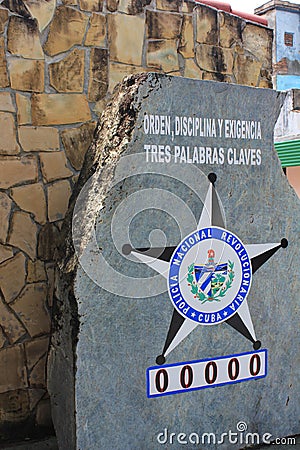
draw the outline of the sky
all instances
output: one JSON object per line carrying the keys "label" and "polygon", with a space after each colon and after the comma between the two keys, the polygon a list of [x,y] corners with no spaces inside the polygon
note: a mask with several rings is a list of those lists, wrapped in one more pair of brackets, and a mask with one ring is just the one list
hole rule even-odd
{"label": "sky", "polygon": [[[269,0],[226,0],[226,3],[228,3],[231,5],[232,9],[245,12],[253,13],[255,8],[262,5],[268,1]],[[300,4],[300,0],[291,0],[290,3]]]}

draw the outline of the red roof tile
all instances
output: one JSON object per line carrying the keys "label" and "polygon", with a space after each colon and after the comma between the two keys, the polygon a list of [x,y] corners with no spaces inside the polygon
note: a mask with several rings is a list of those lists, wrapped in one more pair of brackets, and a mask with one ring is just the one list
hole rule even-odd
{"label": "red roof tile", "polygon": [[204,5],[210,6],[219,10],[227,12],[240,17],[249,21],[250,21],[266,26],[268,26],[268,21],[265,19],[257,15],[239,11],[233,10],[232,9],[230,4],[228,3],[216,0],[196,0],[197,3],[206,4]]}
{"label": "red roof tile", "polygon": [[262,25],[267,26],[268,26],[268,21],[265,19],[259,16],[245,12],[235,11],[237,10],[232,10],[232,14],[239,16],[249,21],[255,22]]}
{"label": "red roof tile", "polygon": [[223,2],[216,0],[196,0],[196,2],[208,5],[220,10],[231,13],[231,5],[228,3]]}

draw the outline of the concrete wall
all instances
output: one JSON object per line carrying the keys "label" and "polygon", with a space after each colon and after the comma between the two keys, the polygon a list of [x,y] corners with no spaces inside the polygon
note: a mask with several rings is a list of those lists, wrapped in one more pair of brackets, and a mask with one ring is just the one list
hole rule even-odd
{"label": "concrete wall", "polygon": [[[275,38],[276,44],[275,49],[276,61],[279,63],[275,65],[275,70],[277,73],[275,85],[277,90],[287,90],[293,88],[300,88],[300,12],[294,11],[279,10],[276,11],[276,29]],[[284,42],[284,32],[293,33],[293,47],[286,46]]]}
{"label": "concrete wall", "polygon": [[271,63],[272,31],[223,12],[190,1],[174,0],[67,0],[60,1],[49,0],[6,0],[0,4],[0,202],[0,321],[0,423],[3,434],[9,433],[9,425],[13,424],[14,436],[20,424],[49,426],[50,414],[45,375],[45,371],[50,329],[54,271],[53,254],[72,190],[80,171],[85,153],[91,141],[96,123],[115,85],[127,74],[145,71],[154,71],[207,80],[216,80],[260,87],[271,87]]}
{"label": "concrete wall", "polygon": [[274,132],[275,142],[286,141],[291,140],[300,139],[300,111],[299,106],[300,90],[290,90],[287,94],[285,101],[277,121],[276,126]]}
{"label": "concrete wall", "polygon": [[[296,140],[300,140],[300,90],[288,90],[286,98],[278,119],[276,125],[274,132],[275,142],[283,142]],[[296,192],[300,199],[300,166],[296,166],[294,167],[287,167],[286,170],[287,179]]]}
{"label": "concrete wall", "polygon": [[[298,75],[277,75],[276,78],[276,89],[280,91],[283,91],[288,90],[292,88],[296,89],[300,89],[300,74]],[[299,68],[300,70],[300,66],[299,64]]]}

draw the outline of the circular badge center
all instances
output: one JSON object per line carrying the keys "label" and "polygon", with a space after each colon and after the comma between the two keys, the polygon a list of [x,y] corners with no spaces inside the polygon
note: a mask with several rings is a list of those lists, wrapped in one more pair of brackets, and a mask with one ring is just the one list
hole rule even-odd
{"label": "circular badge center", "polygon": [[204,325],[214,325],[227,320],[236,313],[246,298],[250,289],[252,276],[250,259],[245,247],[239,238],[229,231],[221,228],[214,226],[197,230],[184,239],[175,250],[171,260],[168,281],[168,289],[170,298],[176,310],[184,317]]}

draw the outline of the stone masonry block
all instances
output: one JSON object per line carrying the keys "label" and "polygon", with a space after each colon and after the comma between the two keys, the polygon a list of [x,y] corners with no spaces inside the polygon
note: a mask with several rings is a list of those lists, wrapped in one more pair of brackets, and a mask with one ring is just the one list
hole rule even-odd
{"label": "stone masonry block", "polygon": [[0,111],[12,112],[16,112],[15,109],[15,108],[12,102],[12,98],[10,93],[8,92],[0,92]]}
{"label": "stone masonry block", "polygon": [[47,291],[47,287],[45,283],[34,283],[26,286],[20,295],[11,305],[14,310],[22,322],[23,322],[31,337],[34,337],[43,334],[48,334],[50,330],[50,317],[45,304]]}
{"label": "stone masonry block", "polygon": [[9,22],[7,36],[7,48],[10,53],[14,55],[21,56],[24,58],[35,59],[44,59],[44,55],[43,50],[41,46],[39,34],[38,25],[36,20],[28,19],[16,16],[11,16]]}
{"label": "stone masonry block", "polygon": [[75,128],[70,128],[63,130],[61,134],[62,140],[66,153],[68,159],[75,170],[81,170],[83,162],[86,152],[92,141],[93,135],[95,129],[96,123],[94,122],[90,122]]}
{"label": "stone masonry block", "polygon": [[29,341],[25,342],[25,348],[27,364],[29,371],[33,370],[32,369],[43,356],[47,353],[49,344],[49,337],[42,337]]}
{"label": "stone masonry block", "polygon": [[5,48],[5,44],[4,37],[2,36],[0,36],[0,87],[3,88],[8,87],[9,85],[9,81],[8,77],[6,61]]}
{"label": "stone masonry block", "polygon": [[218,45],[218,29],[217,10],[202,5],[195,8],[196,20],[196,41],[199,43],[214,45]]}
{"label": "stone masonry block", "polygon": [[20,148],[16,140],[16,130],[14,118],[13,114],[5,112],[0,112],[0,132],[1,136],[0,143],[0,154],[5,155],[15,155],[20,152]]}
{"label": "stone masonry block", "polygon": [[0,294],[0,308],[1,326],[9,340],[10,344],[13,344],[26,334],[27,332],[24,326],[14,313],[14,312],[10,307],[4,300]]}
{"label": "stone masonry block", "polygon": [[154,41],[148,41],[147,58],[147,65],[152,68],[160,69],[167,73],[170,72],[179,70],[179,66],[176,42],[171,40],[158,40]]}
{"label": "stone masonry block", "polygon": [[0,242],[4,243],[6,242],[9,225],[9,221],[11,210],[12,202],[10,198],[3,192],[0,192]]}
{"label": "stone masonry block", "polygon": [[273,85],[272,81],[265,79],[260,79],[258,86],[260,88],[264,88],[273,89]]}
{"label": "stone masonry block", "polygon": [[4,245],[0,244],[0,264],[5,261],[13,257],[13,252],[12,248],[6,245]]}
{"label": "stone masonry block", "polygon": [[262,78],[263,78],[267,80],[272,81],[272,72],[270,70],[263,68],[262,68],[260,72],[261,79]]}
{"label": "stone masonry block", "polygon": [[51,152],[47,153],[40,153],[41,168],[44,180],[47,182],[50,182],[62,178],[67,178],[73,175],[72,171],[67,167],[67,160],[64,152]]}
{"label": "stone masonry block", "polygon": [[184,76],[188,78],[202,79],[203,73],[197,65],[193,59],[186,59],[185,61]]}
{"label": "stone masonry block", "polygon": [[46,264],[46,270],[48,282],[47,302],[49,307],[52,307],[53,303],[53,297],[54,291],[55,285],[54,287],[55,281],[55,267],[54,263],[53,263],[49,262],[51,263]]}
{"label": "stone masonry block", "polygon": [[13,157],[7,157],[0,160],[0,171],[1,175],[0,182],[0,188],[5,189],[24,182],[33,181],[31,182],[37,181],[38,176],[38,172],[37,161],[35,157],[30,155],[31,156]]}
{"label": "stone masonry block", "polygon": [[0,329],[0,349],[2,349],[7,341],[7,338],[3,330],[2,329],[1,327]]}
{"label": "stone masonry block", "polygon": [[28,260],[27,271],[27,282],[29,283],[33,283],[41,281],[47,281],[47,277],[45,269],[45,265],[42,261],[38,260],[34,261]]}
{"label": "stone masonry block", "polygon": [[85,54],[84,50],[80,49],[73,49],[65,58],[58,62],[49,65],[49,70],[50,82],[51,86],[59,92],[83,92],[84,82],[84,68]]}
{"label": "stone masonry block", "polygon": [[3,0],[1,3],[2,8],[3,6],[7,8],[12,13],[28,19],[31,17],[29,12],[23,0]]}
{"label": "stone masonry block", "polygon": [[115,62],[110,62],[109,67],[109,92],[113,92],[113,90],[117,83],[121,82],[125,76],[127,76],[131,74],[135,74],[148,71],[150,69],[145,69],[145,68],[140,66],[140,67],[123,64],[113,63]]}
{"label": "stone masonry block", "polygon": [[17,120],[19,125],[30,124],[31,122],[31,102],[29,97],[22,94],[16,92],[16,96],[17,114]]}
{"label": "stone masonry block", "polygon": [[104,0],[79,0],[79,6],[81,10],[96,12],[100,12],[103,10],[103,6]]}
{"label": "stone masonry block", "polygon": [[110,14],[108,17],[108,30],[109,52],[111,61],[121,62],[126,64],[141,65],[142,61],[142,56],[144,36],[144,19],[141,17],[122,15],[123,14],[114,15]]}
{"label": "stone masonry block", "polygon": [[107,7],[108,11],[113,12],[117,11],[119,2],[119,0],[107,0]]}
{"label": "stone masonry block", "polygon": [[205,72],[207,71],[203,72],[203,80],[215,81],[231,83],[234,83],[234,77],[231,75],[226,75],[222,73],[218,72]]}
{"label": "stone masonry block", "polygon": [[70,184],[68,180],[60,180],[48,186],[47,192],[48,194],[48,218],[51,223],[55,221],[64,219],[66,212],[68,208],[69,199],[71,194],[71,188]]}
{"label": "stone masonry block", "polygon": [[203,44],[196,46],[196,57],[197,63],[201,69],[210,72],[218,72],[224,74],[233,74],[234,52],[230,49],[223,49],[219,47]]}
{"label": "stone masonry block", "polygon": [[90,26],[87,33],[85,41],[85,46],[89,46],[106,47],[106,30],[107,16],[103,14],[92,13],[90,20]]}
{"label": "stone masonry block", "polygon": [[34,223],[29,214],[22,211],[16,211],[13,215],[8,243],[13,246],[22,249],[33,261],[36,257],[37,237],[37,225]]}
{"label": "stone masonry block", "polygon": [[41,388],[46,387],[46,369],[47,355],[45,354],[34,366],[31,370],[29,376],[29,382],[31,387],[36,387]]}
{"label": "stone masonry block", "polygon": [[42,32],[49,24],[53,18],[56,6],[56,0],[38,0],[40,1],[32,0],[26,0],[26,6],[32,17],[37,20],[40,32]]}
{"label": "stone masonry block", "polygon": [[42,183],[36,183],[32,184],[16,187],[11,189],[11,196],[17,205],[24,211],[32,213],[36,222],[43,224],[46,222],[46,203],[44,191]]}
{"label": "stone masonry block", "polygon": [[[93,106],[93,111],[96,115],[97,117],[101,117],[102,113],[104,110],[106,106],[106,102],[105,99],[102,99],[95,103],[94,108]],[[110,93],[110,88],[109,91]]]}
{"label": "stone masonry block", "polygon": [[26,259],[23,253],[19,252],[12,258],[0,264],[0,282],[3,295],[6,302],[9,303],[16,298],[23,288],[25,284],[26,274],[26,266],[25,268]]}
{"label": "stone masonry block", "polygon": [[151,0],[118,0],[118,11],[128,14],[132,15],[136,15],[142,13],[143,13],[145,7],[151,3]]}
{"label": "stone masonry block", "polygon": [[178,12],[180,11],[180,7],[182,4],[182,0],[156,0],[156,7],[158,10],[162,10]]}
{"label": "stone masonry block", "polygon": [[0,393],[8,391],[27,387],[28,385],[26,378],[26,372],[23,345],[16,345],[11,347],[5,348],[0,350],[0,363],[1,367],[0,376]]}
{"label": "stone masonry block", "polygon": [[0,418],[1,422],[15,422],[17,423],[27,419],[30,412],[30,405],[28,391],[27,389],[19,389],[11,391],[0,394]]}
{"label": "stone masonry block", "polygon": [[36,60],[27,60],[19,58],[8,58],[8,63],[10,80],[11,88],[17,90],[22,91],[39,92],[43,92],[44,88],[44,61]]}
{"label": "stone masonry block", "polygon": [[239,17],[228,14],[223,12],[218,13],[219,20],[220,46],[228,48],[234,44],[242,42],[242,31],[245,25],[245,21],[244,21]]}
{"label": "stone masonry block", "polygon": [[33,125],[56,125],[76,123],[81,122],[85,122],[91,119],[91,112],[85,95],[81,94],[33,94],[32,99],[32,121]]}
{"label": "stone masonry block", "polygon": [[43,426],[48,428],[52,426],[52,419],[51,408],[50,399],[44,399],[38,403],[37,407],[36,418],[36,422],[38,426]]}
{"label": "stone masonry block", "polygon": [[43,388],[31,388],[28,392],[29,396],[30,406],[30,410],[33,411],[36,407],[45,394],[46,390]]}
{"label": "stone masonry block", "polygon": [[55,248],[55,246],[58,241],[59,235],[59,231],[55,225],[50,223],[46,223],[40,231],[38,239],[38,258],[44,261],[48,261],[53,260],[53,256]]}
{"label": "stone masonry block", "polygon": [[245,49],[252,53],[252,55],[260,61],[267,68],[271,68],[272,64],[272,48],[273,30],[262,27],[258,27],[249,23],[247,23],[242,33],[243,45]]}
{"label": "stone masonry block", "polygon": [[6,9],[2,9],[1,7],[0,12],[0,33],[2,34],[4,32],[6,23],[7,23],[8,19],[8,10]]}
{"label": "stone masonry block", "polygon": [[29,393],[27,389],[20,389],[16,390],[10,391],[0,394],[0,418],[1,422],[15,422],[17,423],[24,420],[28,418],[30,411]]}
{"label": "stone masonry block", "polygon": [[59,150],[60,146],[59,139],[59,134],[57,129],[53,127],[41,127],[23,126],[18,128],[19,141],[22,147],[25,152],[38,151],[54,151]]}
{"label": "stone masonry block", "polygon": [[54,17],[50,25],[50,28],[47,40],[44,46],[44,50],[48,55],[52,56],[71,49],[75,45],[81,45],[83,40],[88,20],[88,16],[81,12],[70,7],[61,5],[57,7]]}
{"label": "stone masonry block", "polygon": [[90,61],[89,81],[88,94],[88,101],[95,102],[105,97],[108,89],[108,52],[106,49],[96,48],[91,48]]}
{"label": "stone masonry block", "polygon": [[253,56],[249,55],[238,54],[235,60],[234,69],[234,73],[237,83],[240,84],[252,86],[256,87],[259,83],[260,74],[262,63],[256,60]]}
{"label": "stone masonry block", "polygon": [[182,5],[182,12],[185,13],[193,13],[194,10],[197,5],[194,0],[183,0]]}
{"label": "stone masonry block", "polygon": [[193,20],[192,16],[187,16],[186,14],[183,18],[183,22],[180,39],[179,46],[179,51],[183,56],[185,58],[193,58],[194,56],[194,33]]}
{"label": "stone masonry block", "polygon": [[177,39],[179,38],[182,22],[182,16],[178,14],[172,13],[154,11],[150,10],[146,10],[146,31],[148,39]]}

